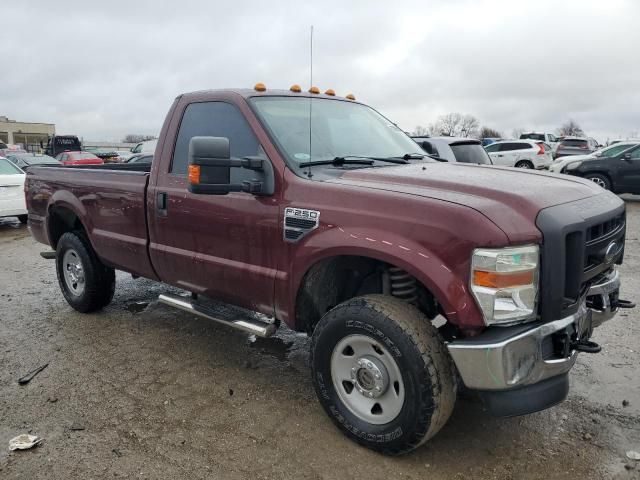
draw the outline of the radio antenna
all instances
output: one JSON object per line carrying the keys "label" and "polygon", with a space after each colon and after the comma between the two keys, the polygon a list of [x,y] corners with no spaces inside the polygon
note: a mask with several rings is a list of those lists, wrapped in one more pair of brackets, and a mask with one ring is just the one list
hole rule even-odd
{"label": "radio antenna", "polygon": [[[309,161],[312,161],[312,99],[310,95],[309,100]],[[309,90],[313,85],[313,24],[310,27],[310,85]],[[307,177],[310,178],[312,177],[311,168],[309,165],[307,172]]]}

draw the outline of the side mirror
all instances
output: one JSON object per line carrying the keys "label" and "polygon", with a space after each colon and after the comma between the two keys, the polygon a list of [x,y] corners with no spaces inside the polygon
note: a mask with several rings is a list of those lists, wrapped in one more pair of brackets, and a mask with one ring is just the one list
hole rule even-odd
{"label": "side mirror", "polygon": [[631,152],[626,152],[622,157],[621,159],[627,161],[631,160],[632,156]]}
{"label": "side mirror", "polygon": [[[274,176],[272,164],[267,160],[257,157],[231,158],[229,139],[225,137],[218,137],[198,136],[190,139],[188,154],[188,169],[189,191],[199,194],[225,195],[231,192],[244,192],[256,195],[270,195],[274,193]],[[242,168],[251,170],[255,173],[255,178],[235,184],[231,183],[231,168]]]}

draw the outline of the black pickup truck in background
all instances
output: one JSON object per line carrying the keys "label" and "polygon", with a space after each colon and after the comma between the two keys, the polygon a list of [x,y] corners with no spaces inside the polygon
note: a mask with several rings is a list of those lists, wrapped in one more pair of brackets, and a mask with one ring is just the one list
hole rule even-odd
{"label": "black pickup truck in background", "polygon": [[82,144],[78,137],[74,135],[54,135],[48,138],[46,148],[41,141],[41,147],[45,150],[45,154],[55,158],[60,153],[66,151],[82,151]]}
{"label": "black pickup truck in background", "polygon": [[587,160],[575,162],[568,164],[566,168],[565,173],[589,179],[600,186],[617,194],[629,193],[634,194],[640,194],[640,143],[613,156],[599,157]]}

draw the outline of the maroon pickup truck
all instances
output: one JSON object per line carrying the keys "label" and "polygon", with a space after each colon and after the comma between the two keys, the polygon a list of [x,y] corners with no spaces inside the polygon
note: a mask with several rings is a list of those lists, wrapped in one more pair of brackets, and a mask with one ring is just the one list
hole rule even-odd
{"label": "maroon pickup truck", "polygon": [[316,392],[325,412],[347,436],[372,449],[392,454],[407,452],[433,437],[449,419],[460,386],[477,391],[493,415],[521,415],[549,407],[565,399],[569,385],[568,374],[579,352],[597,352],[601,348],[591,340],[592,329],[631,303],[618,298],[619,276],[615,266],[623,261],[625,235],[625,205],[618,197],[583,179],[483,165],[434,161],[388,119],[353,98],[324,93],[257,89],[251,90],[215,90],[179,95],[166,117],[152,163],[87,167],[33,167],[27,172],[26,191],[31,232],[37,240],[54,248],[60,290],[73,309],[88,313],[108,305],[114,293],[116,269],[185,289],[185,295],[161,295],[159,301],[256,335],[270,336],[283,321],[290,328],[312,335],[311,369]]}

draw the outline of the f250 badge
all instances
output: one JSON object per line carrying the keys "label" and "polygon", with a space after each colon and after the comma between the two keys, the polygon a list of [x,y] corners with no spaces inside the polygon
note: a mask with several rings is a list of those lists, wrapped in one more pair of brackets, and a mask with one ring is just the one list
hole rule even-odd
{"label": "f250 badge", "polygon": [[320,211],[290,207],[286,207],[284,211],[284,218],[283,239],[287,242],[295,243],[312,231],[319,227]]}

